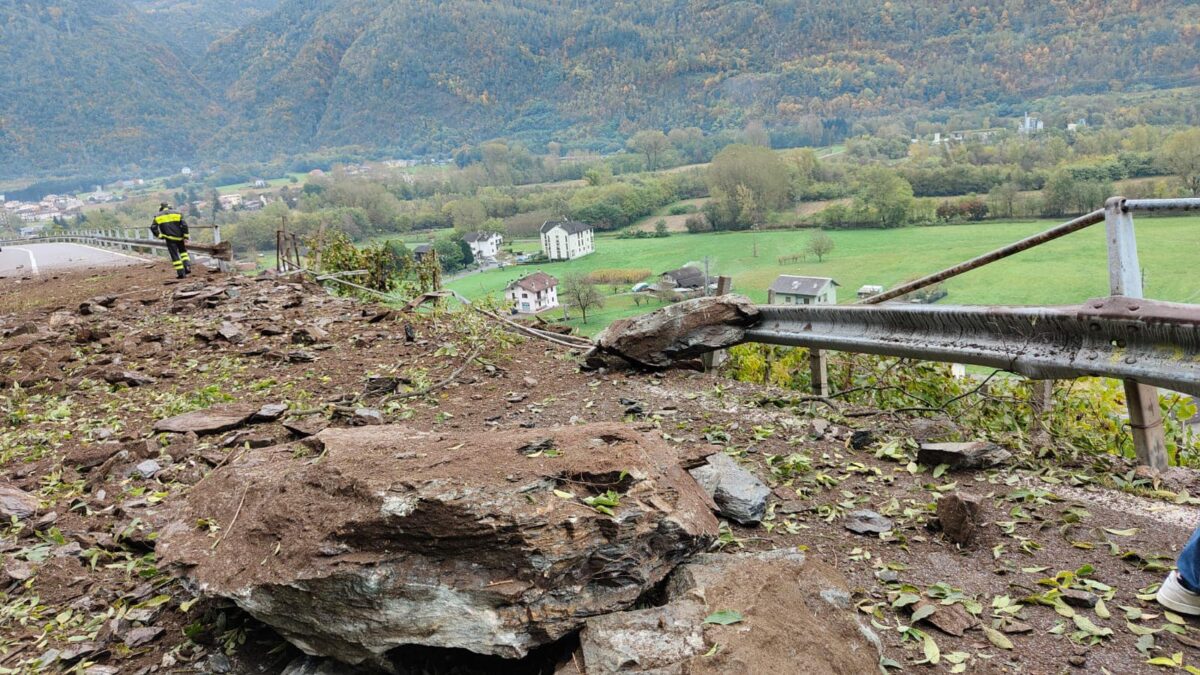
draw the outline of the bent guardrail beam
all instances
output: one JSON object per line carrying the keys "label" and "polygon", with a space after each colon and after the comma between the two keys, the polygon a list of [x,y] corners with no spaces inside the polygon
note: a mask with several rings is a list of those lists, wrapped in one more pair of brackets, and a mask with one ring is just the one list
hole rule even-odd
{"label": "bent guardrail beam", "polygon": [[1200,396],[1200,306],[1114,296],[1074,306],[1050,307],[994,307],[885,304],[872,306],[845,305],[759,306],[760,322],[747,329],[743,341],[987,366],[1037,379],[1061,379],[1092,376],[1127,380]]}

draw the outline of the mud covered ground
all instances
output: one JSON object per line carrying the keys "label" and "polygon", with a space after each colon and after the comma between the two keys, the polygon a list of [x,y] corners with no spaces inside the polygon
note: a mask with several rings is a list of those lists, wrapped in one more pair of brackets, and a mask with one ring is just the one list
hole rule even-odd
{"label": "mud covered ground", "polygon": [[[234,608],[201,599],[156,566],[153,539],[179,497],[243,448],[288,442],[317,427],[357,424],[374,415],[420,429],[497,435],[507,430],[589,422],[619,422],[660,435],[684,458],[707,452],[728,452],[774,488],[767,519],[757,528],[722,525],[721,551],[800,547],[848,577],[858,606],[883,639],[888,663],[907,672],[1151,672],[1153,657],[1200,668],[1197,622],[1164,612],[1149,598],[1198,519],[1194,475],[1179,469],[1164,477],[1138,476],[1124,460],[1075,456],[1063,447],[1041,455],[1017,446],[1007,467],[957,473],[915,464],[917,441],[975,439],[948,419],[908,418],[820,403],[787,404],[785,393],[684,370],[649,375],[630,371],[581,372],[576,354],[557,345],[510,336],[479,320],[444,311],[411,315],[338,297],[295,280],[235,278],[203,273],[177,283],[165,265],[150,265],[0,281],[0,482],[36,497],[36,514],[0,528],[0,672],[278,672],[297,655],[294,649]],[[183,412],[233,404],[252,407],[278,403],[290,406],[281,418],[210,435],[154,433],[154,423]],[[933,511],[939,496],[962,491],[983,497],[986,522],[974,544],[962,550],[940,534]],[[886,535],[854,535],[844,527],[847,512],[873,509],[894,523]],[[933,603],[950,632],[910,617],[922,603]],[[214,513],[212,527],[230,527],[237,513]],[[741,608],[752,631],[754,607]]]}

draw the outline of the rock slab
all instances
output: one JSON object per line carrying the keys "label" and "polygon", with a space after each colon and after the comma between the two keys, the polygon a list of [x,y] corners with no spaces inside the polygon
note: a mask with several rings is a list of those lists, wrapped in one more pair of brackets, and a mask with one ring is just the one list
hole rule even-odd
{"label": "rock slab", "polygon": [[770,489],[755,476],[740,466],[731,458],[723,453],[718,453],[708,457],[705,465],[690,470],[691,475],[712,498],[721,515],[742,524],[754,524],[761,521],[765,513]]}
{"label": "rock slab", "polygon": [[[192,489],[174,519],[161,529],[156,548],[160,561],[207,594],[230,599],[310,655],[331,656],[349,664],[377,663],[394,647],[409,644],[457,648],[514,659],[580,628],[588,617],[627,609],[677,566],[714,542],[718,527],[704,492],[677,463],[674,451],[660,439],[615,423],[497,433],[423,433],[395,424],[323,430],[305,442],[321,453],[318,461],[285,445],[245,452]],[[195,522],[213,517],[226,529],[219,549]],[[610,491],[617,497],[609,516],[584,501]],[[557,450],[528,456],[524,449],[540,442]],[[244,497],[236,527],[228,526]]]}
{"label": "rock slab", "polygon": [[156,432],[186,433],[193,432],[199,435],[213,434],[231,430],[244,425],[258,412],[259,408],[252,406],[234,404],[216,406],[179,415],[156,422],[153,428]]}
{"label": "rock slab", "polygon": [[673,304],[642,316],[616,321],[598,335],[595,341],[599,352],[619,357],[638,366],[649,368],[667,368],[679,361],[695,358],[699,355],[738,344],[744,339],[747,328],[757,323],[760,318],[759,310],[750,299],[739,295],[725,295],[716,297],[699,298]]}
{"label": "rock slab", "polygon": [[37,497],[11,485],[0,484],[0,521],[8,522],[15,516],[18,520],[24,520],[35,514],[39,506],[39,501]]}
{"label": "rock slab", "polygon": [[1011,458],[1011,453],[993,443],[976,441],[964,443],[922,443],[919,447],[917,461],[924,466],[935,467],[943,463],[949,465],[950,470],[968,470],[988,468],[1001,465]]}

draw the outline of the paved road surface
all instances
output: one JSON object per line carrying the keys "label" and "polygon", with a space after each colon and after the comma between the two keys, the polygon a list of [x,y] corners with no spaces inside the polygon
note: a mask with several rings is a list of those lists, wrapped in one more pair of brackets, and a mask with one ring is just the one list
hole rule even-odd
{"label": "paved road surface", "polygon": [[131,264],[143,261],[143,259],[108,250],[70,243],[39,243],[24,245],[4,245],[0,251],[0,276],[34,273],[44,273],[48,271],[93,266],[103,266]]}

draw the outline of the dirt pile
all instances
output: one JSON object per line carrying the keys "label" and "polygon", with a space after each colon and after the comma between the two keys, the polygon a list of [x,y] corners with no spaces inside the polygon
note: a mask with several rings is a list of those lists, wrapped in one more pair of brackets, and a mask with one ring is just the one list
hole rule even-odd
{"label": "dirt pile", "polygon": [[[627,608],[675,567],[714,542],[718,524],[700,487],[678,465],[675,453],[660,440],[615,423],[488,434],[422,433],[403,425],[324,430],[303,444],[249,451],[217,470],[190,492],[178,516],[161,530],[157,551],[163,564],[176,568],[203,592],[229,598],[309,653],[332,656],[351,664],[375,660],[397,646],[415,643],[518,658],[581,627],[587,617]],[[206,526],[215,521],[225,525],[220,531]]]}
{"label": "dirt pile", "polygon": [[739,674],[778,673],[855,675],[875,672],[881,656],[881,639],[856,615],[848,582],[837,571],[794,548],[757,553],[702,555],[675,570],[666,586],[667,603],[659,607],[611,614],[589,620],[581,636],[582,669],[588,673],[642,672],[646,673]]}

